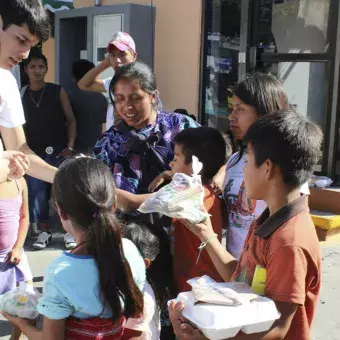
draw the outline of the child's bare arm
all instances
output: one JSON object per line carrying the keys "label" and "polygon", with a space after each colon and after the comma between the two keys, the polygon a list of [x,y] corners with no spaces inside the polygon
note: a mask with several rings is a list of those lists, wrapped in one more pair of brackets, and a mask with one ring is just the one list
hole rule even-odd
{"label": "child's bare arm", "polygon": [[8,259],[10,263],[17,264],[21,261],[22,253],[22,249],[24,245],[27,236],[29,224],[28,196],[28,192],[26,182],[22,177],[18,182],[22,191],[22,205],[20,211],[20,219],[19,224],[20,222],[18,234],[16,242],[11,250],[8,255]]}
{"label": "child's bare arm", "polygon": [[142,194],[140,195],[131,193],[120,189],[116,189],[117,199],[117,208],[123,211],[132,211],[137,210],[140,206],[151,194]]}
{"label": "child's bare arm", "polygon": [[209,216],[205,221],[197,224],[193,224],[188,221],[182,221],[186,227],[198,237],[202,242],[206,242],[206,249],[212,261],[223,280],[227,282],[230,281],[232,276],[236,269],[238,261],[225,249],[218,239],[213,229],[210,218]]}
{"label": "child's bare arm", "polygon": [[155,178],[150,184],[148,188],[150,192],[153,192],[161,185],[166,181],[171,181],[173,175],[172,171],[164,171]]}
{"label": "child's bare arm", "polygon": [[26,182],[24,178],[23,178],[19,181],[22,192],[22,204],[20,212],[20,224],[18,234],[17,242],[16,242],[14,247],[21,248],[24,246],[24,243],[26,239],[28,230],[29,222],[29,218],[28,197],[28,191]]}
{"label": "child's bare arm", "polygon": [[66,319],[57,320],[53,320],[46,317],[44,317],[43,325],[43,329],[41,330],[32,324],[31,320],[23,319],[9,315],[8,313],[3,313],[4,315],[12,325],[18,328],[26,335],[29,340],[65,340],[65,323]]}

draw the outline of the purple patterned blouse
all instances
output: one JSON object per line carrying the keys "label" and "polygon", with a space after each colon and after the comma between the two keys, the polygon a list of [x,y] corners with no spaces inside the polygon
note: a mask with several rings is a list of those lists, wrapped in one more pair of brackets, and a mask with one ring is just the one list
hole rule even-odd
{"label": "purple patterned blouse", "polygon": [[[117,187],[132,193],[138,194],[147,192],[147,185],[151,183],[146,183],[141,169],[143,160],[140,155],[130,150],[128,144],[131,134],[120,130],[114,126],[105,132],[101,140],[98,141],[93,150],[95,157],[103,161],[110,167]],[[197,127],[200,125],[189,117],[175,113],[158,112],[157,120],[155,125],[149,125],[142,129],[132,131],[137,133],[146,139],[154,135],[159,136],[157,141],[153,146],[156,151],[165,161],[166,168],[169,169],[169,164],[172,160],[174,156],[174,148],[173,139],[175,135],[184,129]],[[142,180],[144,181],[143,185],[141,185]]]}

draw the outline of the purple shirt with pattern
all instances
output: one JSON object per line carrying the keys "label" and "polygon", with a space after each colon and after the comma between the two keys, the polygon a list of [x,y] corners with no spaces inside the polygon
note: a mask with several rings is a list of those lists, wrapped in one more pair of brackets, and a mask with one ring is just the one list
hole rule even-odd
{"label": "purple shirt with pattern", "polygon": [[[141,193],[139,187],[142,175],[141,170],[141,157],[127,148],[127,142],[131,136],[119,130],[114,126],[105,132],[101,140],[99,140],[94,148],[94,155],[106,163],[110,167],[117,187],[135,194]],[[135,132],[142,135],[146,138],[155,133],[159,135],[160,139],[154,148],[159,152],[167,162],[168,167],[174,156],[174,146],[173,139],[177,133],[187,128],[194,128],[200,125],[189,117],[180,114],[174,113],[158,112],[156,124],[147,126]]]}

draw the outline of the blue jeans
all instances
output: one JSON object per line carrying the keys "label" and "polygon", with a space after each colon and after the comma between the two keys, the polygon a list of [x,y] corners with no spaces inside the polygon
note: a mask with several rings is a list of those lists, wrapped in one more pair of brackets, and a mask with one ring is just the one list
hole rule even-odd
{"label": "blue jeans", "polygon": [[[30,223],[46,223],[49,219],[49,201],[51,197],[51,191],[52,185],[49,183],[40,180],[30,176],[26,175],[26,179],[28,188],[29,212],[30,218]],[[53,166],[58,167],[62,161],[61,159],[57,159],[56,154],[45,154],[39,155],[44,161]]]}

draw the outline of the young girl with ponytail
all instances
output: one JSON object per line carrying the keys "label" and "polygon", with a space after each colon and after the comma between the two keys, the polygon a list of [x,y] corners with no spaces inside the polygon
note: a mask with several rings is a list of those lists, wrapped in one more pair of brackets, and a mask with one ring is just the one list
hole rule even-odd
{"label": "young girl with ponytail", "polygon": [[124,339],[124,330],[126,319],[141,316],[143,312],[143,296],[141,292],[144,288],[146,278],[144,261],[137,249],[132,242],[121,237],[121,229],[114,217],[113,212],[115,208],[115,186],[110,170],[100,161],[86,156],[65,161],[59,170],[55,178],[53,186],[53,198],[64,229],[74,235],[77,245],[70,254],[65,252],[50,265],[45,273],[43,297],[39,300],[38,311],[44,316],[43,329],[39,329],[26,320],[13,317],[5,313],[10,322],[22,330],[29,340],[70,340],[101,339],[105,340]]}

